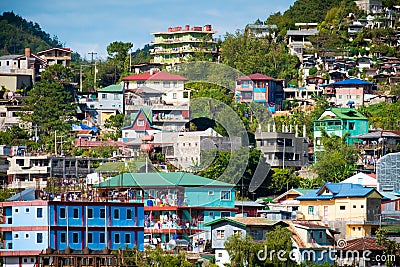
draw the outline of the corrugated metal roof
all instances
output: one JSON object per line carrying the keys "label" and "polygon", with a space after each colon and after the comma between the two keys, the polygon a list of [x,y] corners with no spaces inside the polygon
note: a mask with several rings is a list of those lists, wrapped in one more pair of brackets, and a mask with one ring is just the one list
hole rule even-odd
{"label": "corrugated metal roof", "polygon": [[194,186],[203,186],[210,187],[217,186],[228,187],[232,188],[236,185],[206,178],[189,173],[181,172],[176,172],[164,173],[160,172],[158,173],[123,173],[104,181],[97,186],[94,186],[99,188],[106,187],[135,187],[139,186],[141,187],[164,186],[185,186],[189,187]]}
{"label": "corrugated metal roof", "polygon": [[123,91],[123,85],[112,85],[105,87],[96,91],[104,93],[106,92],[113,93],[122,93]]}
{"label": "corrugated metal roof", "polygon": [[333,86],[340,85],[372,85],[372,83],[362,80],[355,78],[351,79],[347,79],[342,81],[336,82],[332,84]]}
{"label": "corrugated metal roof", "polygon": [[352,108],[328,108],[327,111],[330,111],[334,113],[338,118],[352,120],[369,120],[359,112],[356,110]]}
{"label": "corrugated metal roof", "polygon": [[148,80],[163,81],[187,81],[187,79],[183,77],[178,75],[172,74],[165,72],[161,71],[159,72],[155,72],[155,73],[151,75],[150,72],[147,72],[139,74],[134,74],[126,77],[121,80],[125,81],[144,81]]}
{"label": "corrugated metal roof", "polygon": [[254,73],[256,74],[252,74],[247,76],[243,76],[236,79],[236,80],[240,81],[241,80],[265,80],[263,81],[275,80],[275,79],[266,75],[258,73]]}
{"label": "corrugated metal roof", "polygon": [[[362,186],[358,184],[342,183],[325,183],[322,187],[315,191],[298,197],[295,199],[300,200],[319,200],[336,198],[357,197],[364,197],[374,191],[379,192],[372,188],[367,188]],[[332,194],[322,194],[327,188]]]}

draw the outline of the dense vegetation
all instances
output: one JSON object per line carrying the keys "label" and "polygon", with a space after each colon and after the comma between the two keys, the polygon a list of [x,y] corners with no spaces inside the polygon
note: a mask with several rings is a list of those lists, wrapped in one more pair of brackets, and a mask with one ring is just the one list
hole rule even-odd
{"label": "dense vegetation", "polygon": [[30,47],[34,53],[35,52],[47,49],[51,47],[61,47],[62,45],[56,36],[51,37],[50,35],[42,30],[38,23],[26,20],[12,12],[4,12],[0,17],[0,54],[23,54],[26,47]]}

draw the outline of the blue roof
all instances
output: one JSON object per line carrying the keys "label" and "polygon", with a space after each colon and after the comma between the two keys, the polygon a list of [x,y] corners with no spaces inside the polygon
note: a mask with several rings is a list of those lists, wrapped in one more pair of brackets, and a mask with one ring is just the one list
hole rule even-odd
{"label": "blue roof", "polygon": [[[326,183],[321,187],[307,194],[305,194],[296,198],[298,200],[323,200],[336,198],[357,197],[364,197],[371,193],[377,189],[364,187],[360,184],[342,183]],[[326,194],[324,193],[327,188],[331,192]]]}
{"label": "blue roof", "polygon": [[372,83],[362,80],[354,78],[352,79],[348,79],[341,81],[333,83],[332,85],[372,85]]}
{"label": "blue roof", "polygon": [[28,201],[35,200],[35,189],[33,188],[29,188],[22,191],[7,199],[6,201]]}

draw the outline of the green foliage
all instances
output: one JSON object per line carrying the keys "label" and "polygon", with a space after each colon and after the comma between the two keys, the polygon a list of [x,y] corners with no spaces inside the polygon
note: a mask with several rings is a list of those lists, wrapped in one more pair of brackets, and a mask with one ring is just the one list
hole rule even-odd
{"label": "green foliage", "polygon": [[229,66],[247,75],[254,73],[261,73],[276,78],[291,79],[298,76],[297,69],[300,60],[295,56],[291,56],[287,51],[285,44],[275,42],[266,38],[251,38],[239,31],[234,34],[227,34],[224,41],[221,46],[221,54],[223,62]]}
{"label": "green foliage", "polygon": [[225,248],[229,254],[231,262],[231,266],[234,267],[256,266],[260,263],[258,260],[257,255],[258,251],[263,249],[262,245],[256,242],[248,235],[243,237],[238,234],[230,236],[224,244]]}
{"label": "green foliage", "polygon": [[17,193],[18,192],[17,189],[12,189],[4,188],[0,190],[0,202],[4,202],[7,199],[11,197]]}
{"label": "green foliage", "polygon": [[31,21],[28,21],[17,15],[12,12],[4,12],[0,17],[0,51],[4,51],[9,54],[23,54],[26,47],[30,47],[34,52],[47,49],[51,47],[61,47],[61,44],[56,36],[52,37],[47,33],[42,30],[38,23],[35,23]]}
{"label": "green foliage", "polygon": [[27,145],[29,136],[28,132],[24,129],[19,127],[20,126],[13,125],[12,127],[8,128],[4,131],[0,131],[0,144],[9,145]]}
{"label": "green foliage", "polygon": [[105,134],[105,138],[110,138],[114,140],[117,140],[122,137],[122,132],[121,128],[123,127],[125,116],[124,114],[115,114],[117,115],[112,115],[108,118],[106,120],[104,124],[104,127],[110,131],[109,133]]}
{"label": "green foliage", "polygon": [[284,192],[291,188],[294,188],[299,187],[300,183],[300,177],[296,175],[296,174],[293,169],[288,168],[284,169],[274,168],[273,170],[271,182],[269,186],[270,190],[271,188],[275,194],[279,194]]}
{"label": "green foliage", "polygon": [[316,157],[315,170],[318,175],[318,180],[325,182],[333,182],[338,183],[352,175],[357,166],[355,166],[359,153],[353,146],[348,145],[345,141],[347,137],[346,135],[342,138],[333,135],[329,136],[324,132],[322,132],[322,143],[324,147],[324,150],[316,153]]}
{"label": "green foliage", "polygon": [[271,260],[268,254],[267,259],[266,263],[270,263],[274,266],[296,266],[295,261],[291,260],[289,256],[292,249],[292,239],[291,241],[292,234],[286,227],[278,226],[273,230],[268,232],[265,243],[266,248],[270,251],[274,250],[275,251],[286,251],[283,255],[284,258],[287,258],[287,261],[283,261],[278,258],[282,254],[274,253]]}
{"label": "green foliage", "polygon": [[400,120],[398,114],[400,114],[400,102],[388,103],[383,102],[377,104],[371,105],[365,108],[364,114],[368,114],[367,115],[370,125],[376,128],[380,128],[386,130],[400,130]]}
{"label": "green foliage", "polygon": [[385,265],[390,267],[394,265],[394,261],[393,263],[391,255],[397,255],[400,249],[400,244],[395,241],[397,240],[392,240],[388,238],[387,237],[388,232],[387,230],[383,228],[379,228],[376,233],[376,243],[378,244],[386,247],[386,250],[382,253],[386,256],[386,260]]}

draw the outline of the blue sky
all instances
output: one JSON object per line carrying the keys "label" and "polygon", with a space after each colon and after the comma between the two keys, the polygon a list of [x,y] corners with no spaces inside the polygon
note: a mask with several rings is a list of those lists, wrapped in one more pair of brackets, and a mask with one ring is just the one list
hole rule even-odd
{"label": "blue sky", "polygon": [[214,37],[224,36],[226,32],[233,33],[237,29],[243,29],[247,23],[253,22],[258,18],[264,20],[270,15],[278,11],[285,12],[296,0],[231,0],[227,1],[213,0],[186,1],[182,0],[94,0],[4,0],[0,0],[0,11],[12,11],[29,21],[37,22],[43,30],[52,35],[57,35],[59,39],[74,51],[80,53],[82,57],[90,58],[89,52],[98,52],[97,57],[105,58],[107,54],[106,49],[107,45],[114,41],[132,42],[136,50],[154,39],[150,32],[166,31],[168,27],[183,26],[187,24],[194,26],[203,26],[210,23],[218,32]]}

